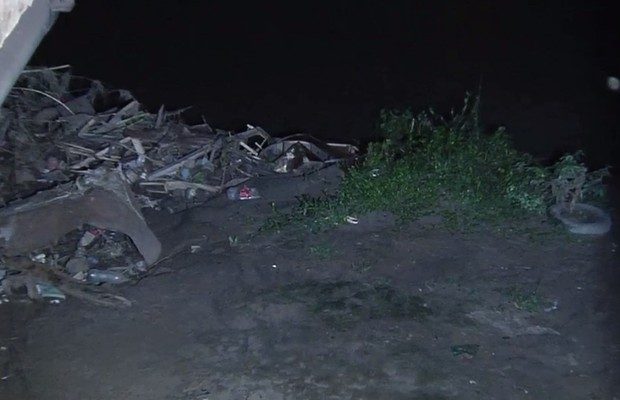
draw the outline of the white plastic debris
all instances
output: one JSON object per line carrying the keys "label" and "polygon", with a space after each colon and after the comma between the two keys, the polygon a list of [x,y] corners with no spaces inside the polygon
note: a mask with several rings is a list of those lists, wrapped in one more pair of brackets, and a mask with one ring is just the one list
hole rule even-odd
{"label": "white plastic debris", "polygon": [[351,216],[347,216],[345,219],[346,222],[350,224],[358,224],[359,222],[358,218]]}
{"label": "white plastic debris", "polygon": [[66,296],[57,288],[51,284],[43,283],[38,283],[35,285],[38,295],[42,298],[47,298],[55,300],[65,300]]}
{"label": "white plastic debris", "polygon": [[551,312],[558,309],[558,301],[556,300],[554,300],[550,306],[544,309],[545,312]]}
{"label": "white plastic debris", "polygon": [[613,91],[619,91],[620,89],[620,79],[614,76],[611,76],[607,77],[607,88]]}
{"label": "white plastic debris", "polygon": [[83,235],[79,241],[79,246],[82,247],[88,247],[94,240],[97,236],[93,233],[89,231],[86,231]]}
{"label": "white plastic debris", "polygon": [[40,253],[31,257],[32,261],[38,262],[41,263],[45,263],[46,259],[46,254],[44,253]]}

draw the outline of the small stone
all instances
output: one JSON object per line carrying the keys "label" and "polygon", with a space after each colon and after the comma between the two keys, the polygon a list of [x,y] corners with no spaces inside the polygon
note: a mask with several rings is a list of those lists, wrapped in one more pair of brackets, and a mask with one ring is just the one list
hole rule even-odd
{"label": "small stone", "polygon": [[68,273],[73,276],[81,272],[87,271],[91,267],[87,259],[83,257],[73,257],[65,264],[65,268]]}

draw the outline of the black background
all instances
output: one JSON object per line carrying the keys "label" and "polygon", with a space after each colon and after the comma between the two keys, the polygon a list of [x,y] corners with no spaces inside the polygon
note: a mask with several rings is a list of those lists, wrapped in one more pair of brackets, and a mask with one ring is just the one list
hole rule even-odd
{"label": "black background", "polygon": [[61,16],[32,59],[34,65],[72,64],[75,73],[102,80],[112,86],[129,89],[152,111],[164,103],[168,109],[194,106],[186,118],[196,121],[203,117],[215,128],[241,129],[248,123],[259,125],[276,135],[302,131],[326,139],[362,142],[373,137],[379,109],[411,107],[415,112],[431,106],[440,111],[461,107],[465,91],[482,91],[482,121],[490,128],[505,124],[520,148],[540,156],[550,157],[562,151],[585,150],[591,166],[610,164],[619,147],[620,94],[607,90],[605,80],[608,75],[620,75],[619,2],[565,1],[560,2],[460,1],[363,1],[261,2],[102,0],[78,0],[73,12]]}

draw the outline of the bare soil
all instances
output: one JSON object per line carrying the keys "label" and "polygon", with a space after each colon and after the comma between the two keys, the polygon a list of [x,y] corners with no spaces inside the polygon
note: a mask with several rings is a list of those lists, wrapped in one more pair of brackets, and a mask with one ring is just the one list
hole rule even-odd
{"label": "bare soil", "polygon": [[[119,310],[96,307],[70,299],[57,306],[13,302],[0,306],[1,399],[145,399],[180,400],[269,399],[616,399],[620,396],[618,295],[618,250],[612,235],[590,238],[564,235],[546,222],[533,221],[517,230],[493,226],[462,234],[448,230],[433,215],[403,226],[380,212],[362,219],[358,225],[345,225],[317,235],[302,229],[258,233],[258,228],[271,211],[269,202],[289,203],[299,190],[312,192],[328,181],[299,180],[262,182],[260,188],[265,197],[259,201],[231,202],[222,197],[190,211],[174,215],[152,214],[148,219],[166,247],[166,254],[178,253],[158,266],[159,274],[118,290],[136,303],[131,308]],[[191,244],[201,246],[197,253],[187,251]]]}

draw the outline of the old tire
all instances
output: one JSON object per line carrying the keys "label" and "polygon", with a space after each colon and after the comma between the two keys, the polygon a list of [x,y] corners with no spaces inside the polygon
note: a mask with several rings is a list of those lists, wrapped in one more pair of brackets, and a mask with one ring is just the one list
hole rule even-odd
{"label": "old tire", "polygon": [[568,229],[571,233],[587,235],[602,235],[608,233],[611,227],[611,219],[608,213],[597,207],[591,205],[580,203],[576,203],[571,213],[564,207],[560,205],[555,205],[550,208],[550,214],[562,222]]}

